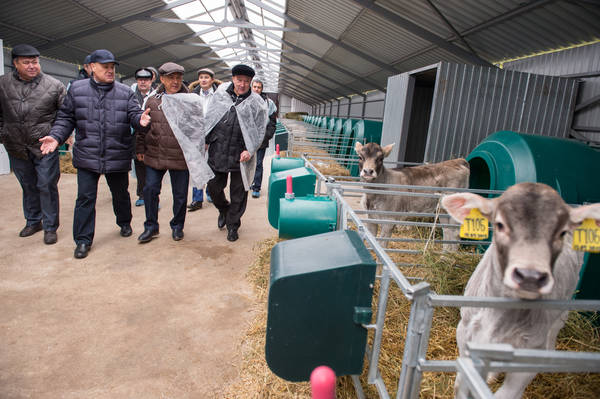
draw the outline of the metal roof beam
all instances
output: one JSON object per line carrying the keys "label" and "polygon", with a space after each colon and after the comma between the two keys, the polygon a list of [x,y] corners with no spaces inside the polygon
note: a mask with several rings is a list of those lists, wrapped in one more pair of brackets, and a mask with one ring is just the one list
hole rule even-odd
{"label": "metal roof beam", "polygon": [[395,13],[390,10],[375,4],[374,0],[351,0],[354,2],[368,9],[383,18],[419,37],[432,43],[458,57],[475,65],[492,66],[489,62],[461,48],[441,37],[423,28],[409,20]]}
{"label": "metal roof beam", "polygon": [[478,57],[478,55],[476,52],[459,32],[439,9],[436,5],[433,4],[432,0],[424,0],[429,6],[439,17],[442,21],[456,36],[461,43],[474,55]]}
{"label": "metal roof beam", "polygon": [[357,56],[381,68],[396,74],[400,71],[388,64],[383,62],[376,58],[356,48],[341,41],[336,38],[325,33],[307,24],[276,9],[269,6],[263,2],[258,0],[244,0],[259,7],[300,27],[305,32],[314,34],[319,37],[332,43]]}
{"label": "metal roof beam", "polygon": [[280,26],[264,26],[246,23],[231,21],[218,22],[181,19],[169,18],[149,17],[139,18],[139,19],[162,23],[188,24],[195,25],[199,25],[216,26],[221,28],[226,27],[232,27],[242,29],[251,29],[271,31],[303,32],[303,30],[296,28],[291,28]]}
{"label": "metal roof beam", "polygon": [[302,96],[300,96],[288,89],[285,88],[280,90],[280,93],[299,100],[306,104],[312,106],[313,102],[315,101],[311,99],[307,99]]}
{"label": "metal roof beam", "polygon": [[[263,46],[257,45],[257,47],[252,47],[237,45],[214,45],[206,43],[189,43],[185,42],[187,43],[182,43],[182,45],[198,47],[210,47],[214,49],[235,49],[250,50],[261,51],[285,53],[296,53],[295,51],[289,50],[270,48]],[[242,41],[239,41],[231,44],[242,43]]]}
{"label": "metal roof beam", "polygon": [[[118,60],[129,58],[142,54],[155,49],[161,48],[168,45],[175,44],[179,43],[187,39],[197,37],[203,34],[211,32],[219,29],[218,27],[214,27],[198,32],[196,32],[177,37],[173,39],[150,46],[137,50],[127,53],[116,56]],[[207,51],[200,54],[206,54],[212,52],[212,50]]]}
{"label": "metal roof beam", "polygon": [[164,11],[189,3],[196,1],[197,0],[179,0],[157,7],[123,18],[92,28],[59,38],[54,39],[43,45],[37,46],[37,50],[41,51],[75,40],[116,27],[120,27],[122,25],[139,19],[151,15]]}
{"label": "metal roof beam", "polygon": [[[352,77],[356,80],[361,81],[375,88],[380,90],[385,91],[385,88],[374,82],[362,77],[359,75],[346,69],[339,66],[321,58],[321,57],[315,55],[306,50],[291,43],[285,40],[280,39],[282,43],[301,53],[310,57],[343,73]],[[314,71],[309,69],[310,72],[315,73]],[[281,58],[284,58],[283,54]]]}
{"label": "metal roof beam", "polygon": [[284,72],[280,72],[280,76],[281,75],[286,77],[285,81],[287,82],[292,81],[290,82],[295,82],[301,86],[299,87],[304,87],[312,92],[313,92],[318,95],[320,93],[324,93],[326,92],[322,88],[307,87],[306,83],[293,77],[288,74]]}
{"label": "metal roof beam", "polygon": [[303,96],[303,97],[311,99],[313,101],[318,102],[320,98],[316,97],[313,93],[308,92],[305,90],[301,88],[295,87],[291,85],[284,83],[285,84],[281,84],[282,88],[288,88],[293,91],[291,92],[296,92]]}

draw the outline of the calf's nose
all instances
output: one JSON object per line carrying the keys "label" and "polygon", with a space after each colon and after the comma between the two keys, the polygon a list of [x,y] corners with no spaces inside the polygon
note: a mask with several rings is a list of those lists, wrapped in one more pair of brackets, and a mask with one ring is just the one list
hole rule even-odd
{"label": "calf's nose", "polygon": [[374,170],[372,169],[368,169],[364,168],[363,171],[363,172],[365,175],[369,175],[369,176],[373,174]]}
{"label": "calf's nose", "polygon": [[545,272],[540,272],[536,270],[532,269],[524,268],[515,268],[512,274],[512,279],[518,284],[521,289],[531,291],[537,291],[549,282],[549,274]]}

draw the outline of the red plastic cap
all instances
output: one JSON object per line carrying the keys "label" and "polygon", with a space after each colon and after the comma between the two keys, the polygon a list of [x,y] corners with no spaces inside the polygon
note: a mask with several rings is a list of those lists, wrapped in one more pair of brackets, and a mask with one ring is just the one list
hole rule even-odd
{"label": "red plastic cap", "polygon": [[286,180],[286,193],[288,194],[292,194],[293,192],[292,180],[292,176],[291,175],[287,175]]}
{"label": "red plastic cap", "polygon": [[276,155],[279,156],[280,154],[280,145],[278,144],[276,144]]}
{"label": "red plastic cap", "polygon": [[335,399],[336,377],[335,372],[330,368],[326,366],[319,366],[312,371],[310,378],[311,385],[312,399]]}

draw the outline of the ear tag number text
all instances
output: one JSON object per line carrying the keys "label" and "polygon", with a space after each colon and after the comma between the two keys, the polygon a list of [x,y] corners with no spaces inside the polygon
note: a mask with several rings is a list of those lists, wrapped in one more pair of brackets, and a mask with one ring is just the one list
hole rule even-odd
{"label": "ear tag number text", "polygon": [[488,238],[489,234],[489,222],[481,213],[478,208],[473,208],[464,220],[460,228],[460,237],[463,238],[478,240],[483,240]]}
{"label": "ear tag number text", "polygon": [[589,218],[584,220],[580,226],[573,231],[573,239],[572,248],[577,251],[580,251],[596,253],[600,252],[600,227],[597,225],[595,220]]}

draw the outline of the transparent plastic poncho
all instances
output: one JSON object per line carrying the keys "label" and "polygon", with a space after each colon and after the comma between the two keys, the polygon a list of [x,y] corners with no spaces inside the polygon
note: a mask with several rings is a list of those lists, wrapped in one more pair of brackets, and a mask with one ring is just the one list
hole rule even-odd
{"label": "transparent plastic poncho", "polygon": [[[205,148],[205,137],[216,125],[234,104],[233,100],[226,90],[232,82],[220,84],[208,104],[208,112],[204,118],[201,101],[199,95],[188,93],[184,94],[162,95],[162,110],[184,154],[192,182],[195,187],[202,187],[215,176],[208,164]],[[256,167],[256,152],[263,140],[268,119],[268,105],[259,95],[252,93],[251,95],[235,107],[246,148],[252,154],[249,162],[240,162],[240,168],[244,186],[247,192],[253,180]]]}

